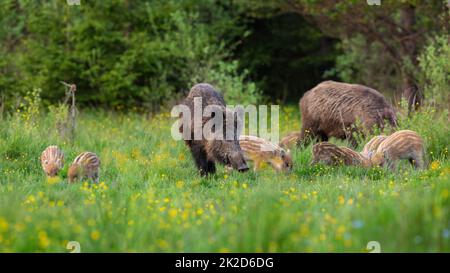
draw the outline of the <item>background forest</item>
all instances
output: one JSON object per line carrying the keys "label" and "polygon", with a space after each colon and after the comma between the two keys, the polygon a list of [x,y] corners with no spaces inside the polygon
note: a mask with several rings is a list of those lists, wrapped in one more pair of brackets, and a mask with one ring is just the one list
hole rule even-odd
{"label": "background forest", "polygon": [[204,81],[215,83],[231,102],[250,103],[267,100],[296,103],[303,93],[321,81],[329,79],[365,84],[388,94],[397,102],[402,94],[413,103],[421,103],[424,96],[431,102],[448,105],[450,58],[449,33],[449,9],[446,0],[381,1],[381,6],[369,5],[363,0],[342,1],[288,0],[261,1],[245,0],[225,1],[209,0],[93,1],[81,0],[80,5],[69,5],[63,1],[3,0],[0,5],[0,96],[2,112],[15,109],[22,103],[25,94],[35,88],[41,88],[43,103],[48,104],[62,101],[64,88],[59,81],[73,82],[78,85],[77,102],[84,106],[121,109],[139,109],[153,112],[172,104],[185,94],[193,83]]}

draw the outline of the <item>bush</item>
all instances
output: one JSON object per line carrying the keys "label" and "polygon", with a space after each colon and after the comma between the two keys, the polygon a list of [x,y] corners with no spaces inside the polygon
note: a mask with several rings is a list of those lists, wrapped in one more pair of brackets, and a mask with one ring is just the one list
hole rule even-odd
{"label": "bush", "polygon": [[425,89],[425,93],[429,102],[435,104],[446,106],[448,107],[450,100],[450,39],[450,35],[440,35],[431,40],[420,55],[419,60],[420,73],[422,77],[423,85]]}
{"label": "bush", "polygon": [[429,158],[433,160],[441,158],[448,158],[449,154],[450,146],[449,138],[450,134],[450,126],[448,126],[448,118],[449,114],[448,109],[439,109],[433,106],[427,105],[422,107],[420,111],[409,117],[407,113],[407,103],[403,100],[400,107],[402,108],[398,114],[399,120],[399,129],[410,130],[416,131],[423,137]]}
{"label": "bush", "polygon": [[208,82],[214,85],[224,95],[225,99],[228,104],[239,105],[257,104],[261,99],[261,92],[257,88],[255,83],[246,81],[249,72],[245,70],[241,73],[237,73],[239,65],[238,61],[228,62],[220,61],[216,67],[205,72],[204,76],[195,77],[193,84],[199,82]]}
{"label": "bush", "polygon": [[229,64],[230,68],[223,69],[224,61],[230,59],[233,40],[243,32],[237,21],[230,18],[229,9],[224,5],[212,0],[188,1],[169,0],[135,1],[120,0],[108,1],[87,1],[78,6],[69,6],[63,1],[19,1],[5,0],[0,3],[0,92],[4,93],[10,110],[17,107],[12,105],[15,97],[23,96],[24,91],[37,87],[42,89],[42,99],[47,105],[60,101],[64,95],[64,89],[59,82],[63,81],[77,84],[77,102],[81,105],[113,107],[117,108],[134,107],[157,110],[163,105],[170,104],[186,92],[194,80],[207,75],[227,81],[236,81],[237,77],[234,64]]}
{"label": "bush", "polygon": [[325,72],[325,77],[338,77],[341,81],[345,82],[363,84],[376,89],[385,95],[392,96],[397,87],[399,80],[399,75],[395,65],[387,53],[383,49],[382,45],[376,42],[368,43],[361,35],[356,35],[350,38],[344,39],[338,44],[338,49],[343,53],[337,57],[335,67]]}

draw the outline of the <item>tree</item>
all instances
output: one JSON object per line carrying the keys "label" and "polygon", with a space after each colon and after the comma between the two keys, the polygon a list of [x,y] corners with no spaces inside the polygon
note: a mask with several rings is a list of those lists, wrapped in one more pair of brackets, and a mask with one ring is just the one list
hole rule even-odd
{"label": "tree", "polygon": [[163,0],[135,1],[125,0],[103,1],[82,1],[82,5],[67,5],[66,1],[0,0],[0,99],[7,110],[15,109],[14,101],[21,100],[26,91],[38,87],[42,89],[42,99],[45,104],[58,102],[65,96],[60,80],[77,84],[77,103],[82,106],[108,107],[118,109],[138,109],[156,111],[165,106],[169,106],[185,95],[194,79],[210,80],[206,77],[213,74],[218,82],[234,83],[233,87],[240,86],[242,95],[246,94],[247,79],[236,76],[237,64],[223,69],[222,63],[231,61],[235,41],[244,31],[229,4],[213,0]]}
{"label": "tree", "polygon": [[417,108],[422,104],[424,97],[422,90],[418,85],[416,73],[418,65],[418,55],[426,40],[426,36],[433,32],[448,29],[449,17],[447,1],[439,0],[428,1],[424,0],[382,0],[380,6],[368,5],[366,1],[360,0],[339,1],[331,0],[278,0],[268,3],[258,4],[254,2],[248,4],[255,9],[264,11],[275,10],[279,13],[288,13],[293,12],[298,13],[317,25],[326,35],[343,39],[359,34],[370,43],[379,43],[381,47],[389,56],[402,78],[401,88],[402,94],[408,101],[410,112],[413,107]]}

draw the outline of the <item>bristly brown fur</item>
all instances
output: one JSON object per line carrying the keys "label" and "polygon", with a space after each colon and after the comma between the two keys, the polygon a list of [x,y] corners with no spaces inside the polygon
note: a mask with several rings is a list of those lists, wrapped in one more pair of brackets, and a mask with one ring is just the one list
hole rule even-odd
{"label": "bristly brown fur", "polygon": [[[194,97],[202,97],[202,111],[207,106],[214,105],[220,108],[223,115],[223,133],[225,137],[228,129],[226,128],[227,120],[232,116],[234,126],[233,130],[237,134],[237,115],[226,108],[225,100],[221,94],[217,92],[213,86],[205,83],[201,83],[193,86],[182,104],[188,106],[191,112],[191,123],[189,127],[191,139],[185,141],[186,145],[190,148],[194,161],[202,176],[215,173],[216,169],[215,163],[218,162],[225,165],[231,165],[235,169],[242,171],[248,170],[247,166],[239,144],[238,136],[236,134],[234,140],[226,140],[224,136],[223,140],[216,139],[214,140],[208,140],[203,135],[201,140],[194,140]],[[212,118],[203,118],[202,128],[208,121]],[[183,129],[180,127],[181,134]]]}
{"label": "bristly brown fur", "polygon": [[[342,83],[333,81],[324,81],[304,94],[299,103],[302,118],[301,141],[305,142],[311,137],[326,141],[331,137],[350,140],[352,145],[356,146],[356,141],[352,136],[352,132],[362,132],[366,130],[370,132],[374,126],[384,129],[386,119],[391,126],[396,126],[397,120],[394,108],[390,105],[382,94],[375,90],[366,86],[355,84]],[[362,128],[357,127],[358,121],[362,123]]]}

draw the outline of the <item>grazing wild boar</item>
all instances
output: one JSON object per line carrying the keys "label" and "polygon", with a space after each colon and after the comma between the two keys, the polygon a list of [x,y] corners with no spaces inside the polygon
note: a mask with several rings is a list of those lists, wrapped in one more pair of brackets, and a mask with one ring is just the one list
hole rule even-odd
{"label": "grazing wild boar", "polygon": [[290,152],[285,150],[279,146],[268,141],[264,139],[254,136],[243,135],[239,137],[239,142],[244,154],[245,159],[249,161],[253,161],[254,165],[254,171],[259,170],[263,162],[270,164],[276,171],[291,171],[293,166],[292,158]]}
{"label": "grazing wild boar", "polygon": [[314,145],[312,151],[313,159],[311,164],[316,164],[320,162],[327,165],[348,165],[357,166],[370,167],[371,165],[369,159],[363,155],[349,148],[341,146],[340,147],[334,144],[327,142],[322,142]]}
{"label": "grazing wild boar", "polygon": [[95,153],[89,152],[83,152],[74,159],[68,170],[69,183],[73,183],[77,180],[80,180],[85,178],[90,179],[97,183],[99,178],[99,168],[101,163],[99,157]]}
{"label": "grazing wild boar", "polygon": [[299,141],[300,141],[301,133],[300,131],[289,132],[285,137],[284,136],[281,140],[279,145],[283,148],[290,149],[296,146]]}
{"label": "grazing wild boar", "polygon": [[[194,161],[202,176],[215,173],[216,171],[215,163],[217,162],[225,165],[229,165],[239,171],[244,172],[248,170],[246,162],[239,143],[238,128],[238,122],[237,113],[226,108],[225,100],[221,94],[217,92],[213,86],[205,83],[201,83],[193,86],[182,104],[187,106],[190,110],[191,114],[189,129],[190,139],[185,139],[186,145],[190,148]],[[211,136],[220,131],[221,137],[205,137],[203,134],[199,140],[194,139],[194,98],[202,98],[202,113],[206,106],[215,106],[223,116],[223,130],[215,130],[218,128],[212,128]],[[201,129],[203,129],[206,123],[214,117],[212,116],[208,118],[203,117]],[[227,139],[227,132],[233,133],[233,139]],[[183,135],[183,126],[180,126],[180,131]],[[180,115],[181,120],[183,120],[181,113]]]}
{"label": "grazing wild boar", "polygon": [[53,177],[57,175],[59,171],[63,168],[64,164],[64,154],[61,149],[54,145],[47,147],[42,153],[40,159],[41,165],[45,173],[48,177]]}
{"label": "grazing wild boar", "polygon": [[[327,141],[331,137],[349,140],[354,147],[357,143],[351,134],[354,132],[362,132],[366,130],[370,132],[374,126],[384,129],[386,119],[391,126],[397,126],[397,121],[395,111],[382,94],[371,88],[362,85],[343,83],[332,81],[325,81],[305,93],[299,103],[302,121],[301,138],[301,142],[306,142],[309,137],[318,138],[323,141]],[[357,128],[358,121],[362,123],[362,128]]]}
{"label": "grazing wild boar", "polygon": [[372,153],[376,151],[379,146],[387,137],[388,136],[383,135],[379,135],[374,137],[365,144],[361,153],[366,156],[368,156]]}
{"label": "grazing wild boar", "polygon": [[407,130],[402,130],[394,133],[386,138],[379,146],[375,152],[371,154],[370,159],[373,165],[383,166],[386,165],[392,170],[396,169],[398,161],[404,159],[408,159],[411,164],[417,169],[425,169],[425,150],[423,141],[419,134],[413,131]]}

